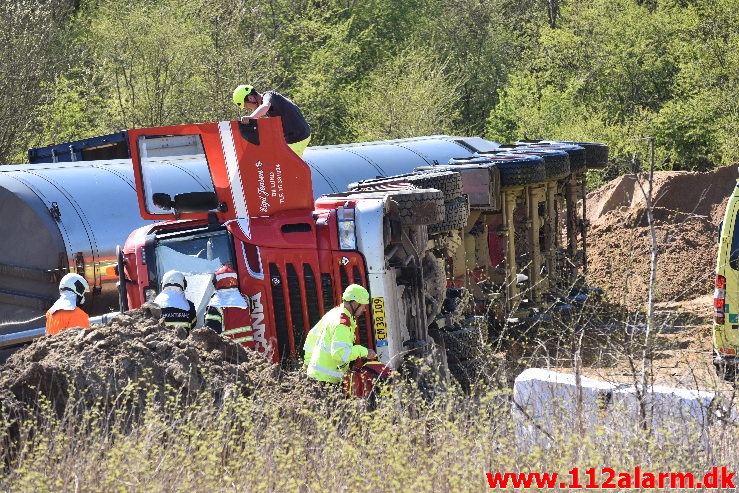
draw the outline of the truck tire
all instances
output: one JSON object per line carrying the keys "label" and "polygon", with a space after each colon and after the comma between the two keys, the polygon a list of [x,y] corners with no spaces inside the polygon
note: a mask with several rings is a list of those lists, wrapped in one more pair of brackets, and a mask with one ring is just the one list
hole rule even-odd
{"label": "truck tire", "polygon": [[465,227],[469,218],[470,212],[470,207],[467,195],[460,195],[455,199],[444,203],[445,211],[445,216],[443,220],[436,224],[430,225],[428,229],[430,234],[461,229]]}
{"label": "truck tire", "polygon": [[523,147],[519,149],[511,151],[511,154],[536,155],[542,158],[544,161],[546,173],[547,180],[556,180],[564,178],[570,174],[570,161],[569,156],[566,151],[550,150]]}
{"label": "truck tire", "polygon": [[444,195],[444,201],[452,200],[460,195],[463,190],[463,182],[461,174],[455,171],[442,171],[438,172],[420,173],[411,175],[408,181],[412,184],[420,188],[428,188],[440,190]]}
{"label": "truck tire", "polygon": [[523,186],[530,185],[542,182],[546,180],[546,169],[542,158],[534,156],[523,156],[519,157],[513,156],[498,155],[490,157],[475,157],[450,160],[450,165],[476,164],[481,165],[495,166],[499,170],[501,186],[506,187]]}
{"label": "truck tire", "polygon": [[530,185],[542,182],[546,180],[546,171],[543,159],[539,158],[537,162],[528,159],[503,161],[498,158],[494,160],[494,165],[500,170],[501,184],[502,187],[509,187]]}
{"label": "truck tire", "polygon": [[449,170],[443,171],[428,171],[391,176],[391,177],[360,181],[349,185],[349,190],[382,190],[392,186],[408,183],[417,188],[426,189],[435,189],[441,191],[444,195],[444,200],[451,200],[461,194],[463,189],[463,183],[461,174],[455,171]]}
{"label": "truck tire", "polygon": [[569,142],[551,141],[529,140],[525,140],[523,141],[517,141],[517,144],[527,144],[533,148],[553,149],[566,151],[568,153],[570,160],[570,171],[573,173],[587,169],[586,162],[586,152],[584,148],[578,144]]}
{"label": "truck tire", "polygon": [[483,356],[476,358],[458,362],[448,362],[449,370],[451,374],[457,381],[465,392],[469,392],[475,384],[485,379],[485,373],[486,363]]}
{"label": "truck tire", "polygon": [[480,328],[479,326],[468,326],[461,329],[443,333],[448,358],[450,362],[460,362],[466,360],[472,359],[480,355],[483,345]]}
{"label": "truck tire", "polygon": [[437,223],[443,220],[445,212],[443,194],[439,190],[425,189],[417,190],[399,190],[391,192],[389,197],[398,204],[399,216],[401,224],[406,225],[428,225]]}
{"label": "truck tire", "polygon": [[564,142],[562,143],[576,145],[585,148],[585,155],[586,165],[588,169],[603,169],[607,166],[608,162],[609,149],[607,145],[599,143],[581,142]]}

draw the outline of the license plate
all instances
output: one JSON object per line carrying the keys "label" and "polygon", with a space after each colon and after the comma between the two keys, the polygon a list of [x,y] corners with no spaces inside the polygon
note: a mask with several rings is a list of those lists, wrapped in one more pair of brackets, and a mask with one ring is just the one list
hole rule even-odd
{"label": "license plate", "polygon": [[387,345],[387,326],[384,307],[384,298],[380,297],[372,298],[372,309],[374,322],[375,338],[378,347]]}

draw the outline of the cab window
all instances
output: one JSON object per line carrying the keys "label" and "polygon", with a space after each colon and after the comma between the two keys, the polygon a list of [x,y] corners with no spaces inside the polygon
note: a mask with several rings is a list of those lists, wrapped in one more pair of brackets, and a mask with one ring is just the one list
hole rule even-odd
{"label": "cab window", "polygon": [[159,136],[143,135],[138,138],[137,142],[143,185],[146,211],[151,214],[171,214],[171,210],[162,209],[153,202],[153,194],[158,193],[165,193],[172,197],[180,193],[197,192],[214,192],[214,187],[201,136],[193,133],[193,135],[163,135]]}

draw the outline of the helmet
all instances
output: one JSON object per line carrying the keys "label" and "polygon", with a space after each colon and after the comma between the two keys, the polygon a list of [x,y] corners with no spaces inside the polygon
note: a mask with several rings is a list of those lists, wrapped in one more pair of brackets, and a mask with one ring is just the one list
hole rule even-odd
{"label": "helmet", "polygon": [[359,285],[355,284],[350,284],[345,290],[343,294],[343,301],[356,301],[361,304],[369,304],[369,294],[367,290],[363,287]]}
{"label": "helmet", "polygon": [[253,86],[247,85],[240,85],[233,91],[233,100],[235,104],[241,108],[244,108],[244,104],[246,97],[254,91]]}
{"label": "helmet", "polygon": [[78,296],[83,297],[84,293],[90,289],[88,282],[81,275],[74,273],[67,273],[61,280],[59,286],[60,291],[65,290],[69,290],[73,292]]}
{"label": "helmet", "polygon": [[216,289],[221,289],[234,287],[238,285],[238,280],[237,275],[235,271],[229,267],[224,265],[218,269],[215,273],[214,281]]}
{"label": "helmet", "polygon": [[185,277],[181,272],[174,270],[170,270],[163,275],[162,282],[162,287],[163,289],[169,286],[175,286],[179,287],[184,290],[187,286],[187,283]]}

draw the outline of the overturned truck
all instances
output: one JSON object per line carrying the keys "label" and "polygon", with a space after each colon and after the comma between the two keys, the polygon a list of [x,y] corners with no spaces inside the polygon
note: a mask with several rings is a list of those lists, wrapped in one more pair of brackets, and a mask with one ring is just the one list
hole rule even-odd
{"label": "overturned truck", "polygon": [[[553,303],[566,303],[583,271],[586,227],[578,201],[583,198],[586,168],[605,166],[608,148],[600,144],[539,141],[504,147],[482,140],[445,137],[313,149],[314,156],[345,154],[334,163],[336,174],[322,173],[309,152],[302,161],[284,144],[279,119],[266,118],[247,124],[227,122],[129,130],[126,137],[141,219],[150,221],[134,231],[108,262],[116,264],[121,309],[134,308],[156,295],[162,274],[174,268],[187,274],[189,295],[203,307],[209,296],[211,273],[225,263],[238,271],[241,290],[252,298],[258,351],[270,354],[275,361],[300,359],[305,334],[324,312],[337,303],[345,286],[355,282],[369,287],[372,309],[359,320],[357,341],[376,350],[381,360],[397,368],[409,355],[434,356],[464,382],[477,365],[476,354],[491,329],[513,318],[522,323],[535,320]],[[372,164],[381,176],[356,182],[313,200],[317,181],[368,177],[357,164]],[[198,179],[175,181],[164,171],[173,165]],[[395,144],[416,157],[403,161],[391,150]],[[376,162],[399,173],[392,176]],[[426,145],[426,156],[417,150]],[[437,160],[426,157],[436,151]]]}

